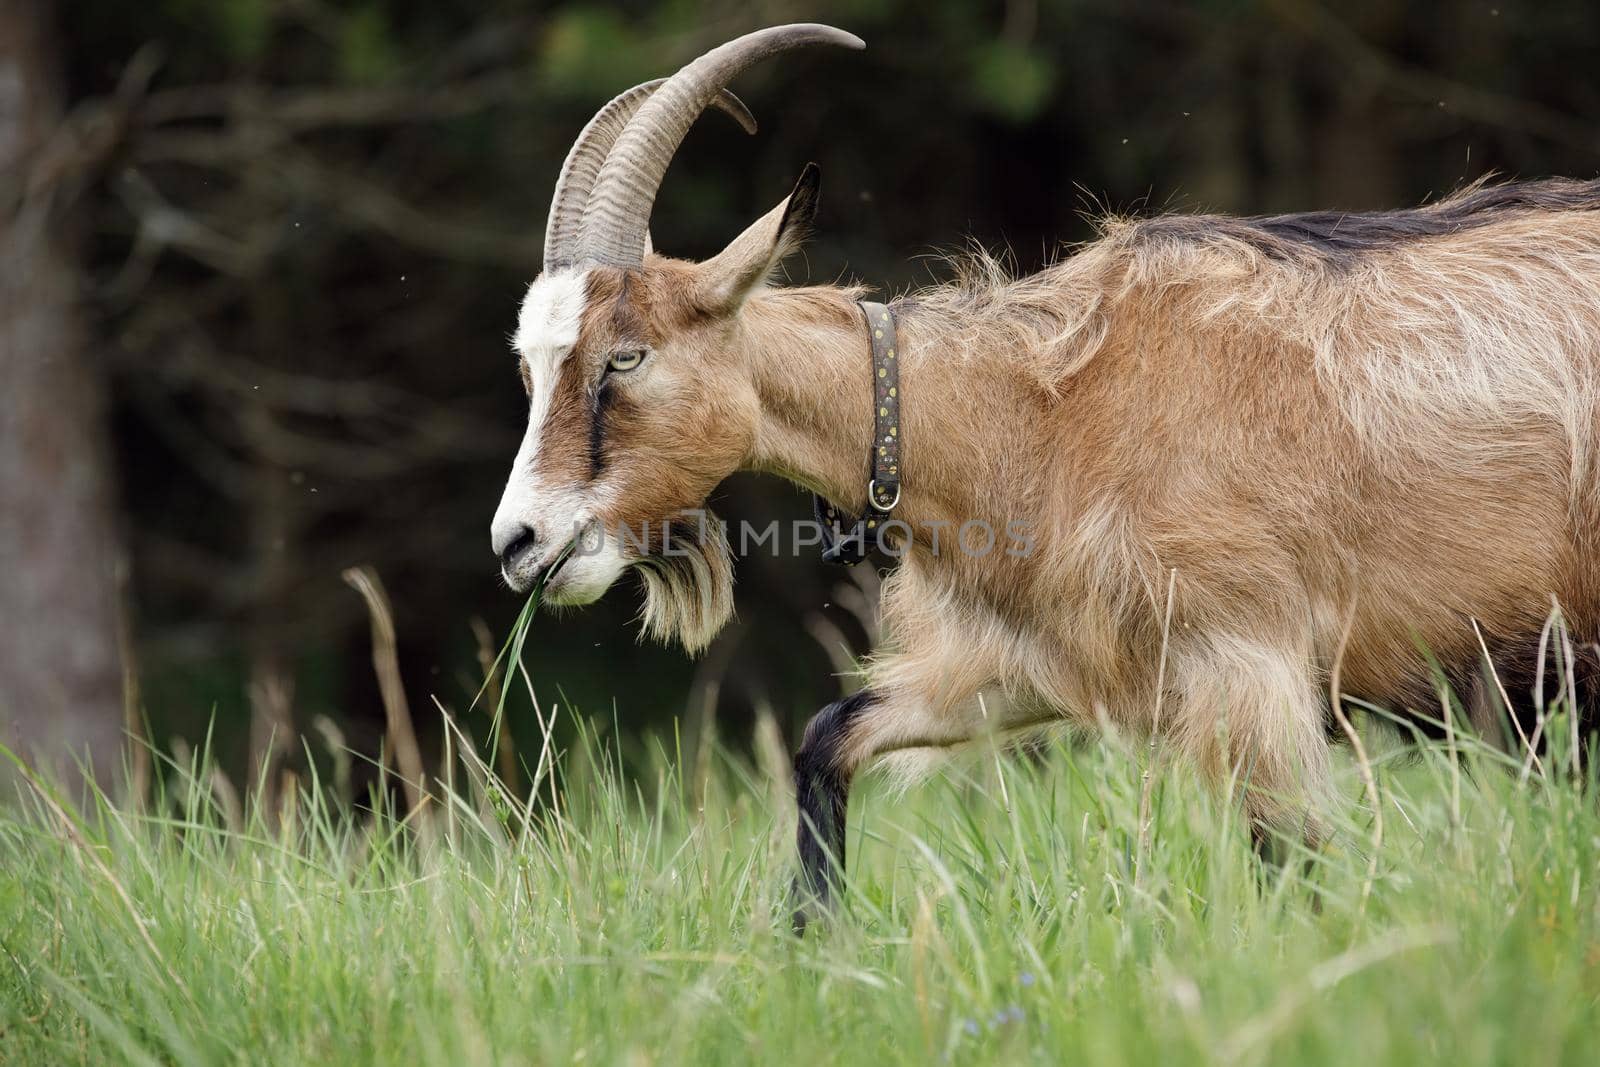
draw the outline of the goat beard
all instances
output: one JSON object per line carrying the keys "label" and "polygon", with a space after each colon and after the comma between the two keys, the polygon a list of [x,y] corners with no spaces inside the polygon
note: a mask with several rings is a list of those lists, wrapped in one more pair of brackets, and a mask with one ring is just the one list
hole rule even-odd
{"label": "goat beard", "polygon": [[676,639],[691,655],[704,649],[731,617],[733,605],[733,566],[724,525],[710,510],[666,521],[661,542],[635,564],[644,584],[645,602],[641,618],[643,634],[663,642]]}

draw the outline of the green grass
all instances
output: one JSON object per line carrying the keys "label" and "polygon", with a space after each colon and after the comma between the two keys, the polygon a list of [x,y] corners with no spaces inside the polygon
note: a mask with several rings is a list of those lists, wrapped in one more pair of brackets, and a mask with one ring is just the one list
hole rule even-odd
{"label": "green grass", "polygon": [[783,1063],[985,1061],[1288,1064],[1592,1063],[1600,1030],[1600,825],[1593,786],[1503,774],[1484,753],[1378,754],[1385,841],[1370,865],[1371,818],[1353,765],[1343,771],[1348,821],[1307,872],[1260,879],[1234,807],[1177,769],[1157,767],[1148,833],[1140,834],[1141,752],[1060,748],[1039,763],[986,755],[901,798],[870,782],[856,794],[850,829],[852,888],[843,919],[798,943],[786,929],[793,815],[777,754],[752,764],[715,752],[660,759],[639,785],[624,783],[605,744],[585,731],[521,801],[512,801],[474,760],[459,762],[424,824],[338,811],[313,782],[284,821],[226,814],[203,765],[169,770],[165,794],[141,814],[98,802],[77,811],[32,789],[0,818],[0,1063]]}

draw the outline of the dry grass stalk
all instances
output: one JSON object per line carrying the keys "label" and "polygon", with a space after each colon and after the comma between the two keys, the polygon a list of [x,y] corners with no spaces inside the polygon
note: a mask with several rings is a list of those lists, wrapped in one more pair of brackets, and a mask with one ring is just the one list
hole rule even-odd
{"label": "dry grass stalk", "polygon": [[343,579],[365,599],[371,621],[374,669],[378,680],[386,717],[389,743],[394,753],[408,805],[408,815],[426,836],[426,820],[421,818],[426,797],[423,764],[402,682],[397,655],[397,638],[390,605],[377,574],[369,567],[357,567],[343,571]]}
{"label": "dry grass stalk", "polygon": [[1378,861],[1383,840],[1384,829],[1381,799],[1375,775],[1363,741],[1343,707],[1341,688],[1342,666],[1355,616],[1355,606],[1352,602],[1331,669],[1329,681],[1330,706],[1337,721],[1352,747],[1373,814],[1373,832],[1367,873],[1362,885],[1359,909],[1364,913],[1376,879]]}
{"label": "dry grass stalk", "polygon": [[1173,567],[1169,572],[1169,581],[1163,621],[1161,650],[1158,662],[1155,698],[1146,764],[1142,778],[1139,819],[1139,841],[1135,871],[1135,885],[1139,883],[1150,841],[1154,779],[1154,765],[1157,758],[1165,682],[1177,569]]}

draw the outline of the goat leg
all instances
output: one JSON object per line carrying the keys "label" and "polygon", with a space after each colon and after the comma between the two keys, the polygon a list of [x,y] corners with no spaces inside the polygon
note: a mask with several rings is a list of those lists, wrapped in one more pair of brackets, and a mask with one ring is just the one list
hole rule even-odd
{"label": "goat leg", "polygon": [[793,758],[798,808],[797,842],[799,869],[792,888],[793,924],[796,934],[802,934],[810,920],[829,914],[844,885],[847,805],[850,782],[854,769],[848,757],[846,741],[854,723],[877,701],[872,690],[863,690],[825,707],[807,725],[801,747]]}

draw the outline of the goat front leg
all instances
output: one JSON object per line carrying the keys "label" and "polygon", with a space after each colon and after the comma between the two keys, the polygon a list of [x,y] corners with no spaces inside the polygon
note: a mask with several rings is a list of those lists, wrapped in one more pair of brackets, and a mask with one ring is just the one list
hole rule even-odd
{"label": "goat front leg", "polygon": [[792,893],[795,909],[793,920],[796,933],[802,933],[812,915],[829,911],[834,896],[842,889],[845,863],[848,793],[854,770],[849,741],[854,724],[877,703],[878,695],[868,688],[827,706],[808,723],[801,747],[793,758],[798,811],[797,846],[799,867]]}
{"label": "goat front leg", "polygon": [[831,912],[844,887],[848,793],[855,772],[880,755],[908,749],[943,749],[971,740],[984,727],[981,712],[970,693],[960,700],[932,700],[913,692],[897,689],[868,688],[825,707],[809,723],[794,762],[798,809],[797,843],[800,867],[793,886],[794,932],[802,934],[810,921]]}
{"label": "goat front leg", "polygon": [[1256,852],[1268,866],[1282,866],[1296,838],[1312,853],[1326,837],[1324,819],[1332,798],[1330,749],[1324,730],[1325,693],[1312,681],[1304,649],[1240,635],[1213,635],[1174,645],[1169,664],[1175,721],[1165,729],[1199,768],[1219,786],[1236,779],[1243,783],[1243,800]]}

